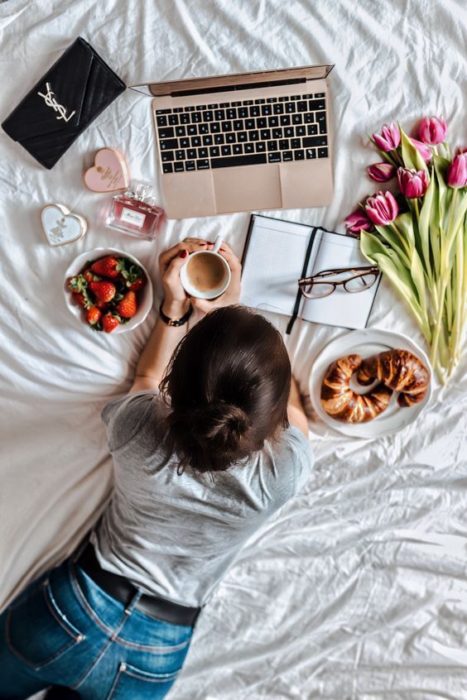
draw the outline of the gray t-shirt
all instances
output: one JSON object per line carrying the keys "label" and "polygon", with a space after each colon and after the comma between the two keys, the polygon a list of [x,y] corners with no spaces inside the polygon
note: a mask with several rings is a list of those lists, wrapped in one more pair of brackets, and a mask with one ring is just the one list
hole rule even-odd
{"label": "gray t-shirt", "polygon": [[164,445],[164,418],[168,410],[158,393],[142,392],[112,401],[104,407],[102,416],[107,428],[108,440],[114,463],[115,480],[113,496],[91,538],[100,564],[104,569],[124,576],[145,591],[187,606],[200,606],[205,602],[247,539],[276,511],[297,492],[306,479],[312,467],[312,458],[308,440],[295,427],[289,427],[275,443],[266,442],[262,451],[254,454],[246,463],[235,465],[222,472],[200,474],[189,469],[178,475],[176,458]]}

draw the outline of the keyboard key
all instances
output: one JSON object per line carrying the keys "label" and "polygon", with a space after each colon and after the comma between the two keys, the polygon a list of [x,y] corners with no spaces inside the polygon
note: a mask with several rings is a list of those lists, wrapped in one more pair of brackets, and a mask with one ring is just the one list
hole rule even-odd
{"label": "keyboard key", "polygon": [[275,139],[281,138],[283,135],[283,130],[280,128],[276,128],[272,129],[272,138]]}
{"label": "keyboard key", "polygon": [[292,115],[292,124],[297,125],[302,123],[302,114],[298,114],[298,113]]}
{"label": "keyboard key", "polygon": [[170,114],[171,109],[159,109],[155,111],[157,115],[162,114]]}
{"label": "keyboard key", "polygon": [[207,109],[207,105],[199,105],[195,108],[198,109],[196,110],[203,111]]}
{"label": "keyboard key", "polygon": [[193,106],[187,106],[189,107],[185,107],[185,112],[191,112],[195,111],[195,107]]}
{"label": "keyboard key", "polygon": [[305,156],[304,151],[302,150],[297,150],[295,151],[294,152],[294,160],[304,160]]}
{"label": "keyboard key", "polygon": [[237,155],[243,153],[243,148],[242,144],[234,144],[232,148],[233,150],[233,154]]}
{"label": "keyboard key", "polygon": [[232,147],[229,145],[225,145],[221,146],[221,153],[223,156],[227,156],[232,154]]}
{"label": "keyboard key", "polygon": [[195,161],[194,160],[190,160],[185,162],[185,167],[186,171],[192,171],[196,169]]}
{"label": "keyboard key", "polygon": [[318,132],[318,128],[316,124],[309,124],[307,127],[307,134],[310,135],[316,135]]}
{"label": "keyboard key", "polygon": [[267,142],[267,147],[268,151],[277,151],[278,147],[277,141],[276,140],[272,140]]}
{"label": "keyboard key", "polygon": [[207,105],[208,109],[213,110],[217,109],[218,105],[216,104],[209,104]]}
{"label": "keyboard key", "polygon": [[189,114],[188,114],[185,112],[181,114],[179,120],[181,122],[179,123],[184,125],[189,124],[190,120]]}
{"label": "keyboard key", "polygon": [[172,173],[173,171],[173,167],[171,163],[164,163],[162,167],[163,171],[163,173]]}
{"label": "keyboard key", "polygon": [[211,158],[214,157],[218,157],[220,154],[220,148],[217,146],[213,146],[209,148],[209,154]]}
{"label": "keyboard key", "polygon": [[202,117],[203,115],[203,119],[206,123],[206,121],[212,121],[213,119],[213,112],[210,110],[206,110],[208,111],[204,111]]}
{"label": "keyboard key", "polygon": [[246,131],[242,131],[244,132],[238,132],[237,135],[237,141],[240,142],[246,142],[248,139],[248,135]]}
{"label": "keyboard key", "polygon": [[288,139],[283,139],[279,140],[279,150],[284,151],[288,149],[289,147],[289,143]]}
{"label": "keyboard key", "polygon": [[224,121],[222,124],[222,130],[224,133],[232,130],[232,123],[227,121]]}
{"label": "keyboard key", "polygon": [[268,103],[272,103],[277,101],[277,98],[275,97],[269,97],[271,98],[267,98],[266,101]]}
{"label": "keyboard key", "polygon": [[243,125],[243,120],[240,119],[239,121],[238,119],[233,122],[233,129],[237,131],[239,131],[243,130],[244,126]]}
{"label": "keyboard key", "polygon": [[319,130],[320,134],[327,133],[326,114],[325,112],[318,112],[316,116],[316,120],[319,126]]}
{"label": "keyboard key", "polygon": [[286,102],[290,99],[286,96],[282,96],[278,98],[278,101],[281,102]]}
{"label": "keyboard key", "polygon": [[261,115],[265,116],[273,114],[272,113],[272,106],[268,104],[265,104],[261,109]]}
{"label": "keyboard key", "polygon": [[279,126],[279,117],[275,116],[271,116],[268,120],[268,126],[272,127],[276,127]]}
{"label": "keyboard key", "polygon": [[297,108],[298,112],[304,112],[308,111],[308,106],[306,101],[301,101],[297,102]]}
{"label": "keyboard key", "polygon": [[245,100],[241,103],[244,105],[253,105],[253,100]]}
{"label": "keyboard key", "polygon": [[223,134],[215,134],[214,137],[214,143],[217,145],[223,144],[225,138]]}
{"label": "keyboard key", "polygon": [[183,108],[179,107],[177,107],[173,109],[173,112],[176,113],[181,113],[183,110]]}
{"label": "keyboard key", "polygon": [[225,120],[225,110],[216,110],[215,112],[215,116],[216,120],[221,121]]}
{"label": "keyboard key", "polygon": [[293,152],[291,151],[284,151],[282,154],[282,159],[284,162],[293,160]]}
{"label": "keyboard key", "polygon": [[301,140],[298,138],[292,138],[291,141],[291,147],[292,149],[296,149],[301,147]]}
{"label": "keyboard key", "polygon": [[198,136],[191,138],[191,143],[192,147],[200,147],[202,142],[201,143],[201,138]]}
{"label": "keyboard key", "polygon": [[160,139],[164,139],[173,137],[175,135],[174,133],[174,129],[173,127],[169,127],[167,128],[159,128],[158,132],[159,136]]}
{"label": "keyboard key", "polygon": [[253,153],[254,151],[254,144],[252,143],[246,143],[244,147],[244,152],[247,153]]}
{"label": "keyboard key", "polygon": [[232,119],[232,120],[237,118],[237,110],[232,108],[226,110],[226,115],[227,119]]}
{"label": "keyboard key", "polygon": [[244,119],[242,118],[246,118],[249,116],[248,113],[248,109],[245,107],[241,107],[237,110],[238,112],[238,117]]}
{"label": "keyboard key", "polygon": [[230,132],[226,134],[226,143],[235,143],[237,139],[236,138],[236,133],[234,132]]}
{"label": "keyboard key", "polygon": [[195,135],[198,133],[197,126],[195,125],[191,125],[187,126],[187,134],[190,135]]}
{"label": "keyboard key", "polygon": [[324,110],[325,108],[325,101],[323,100],[310,100],[309,103],[309,110],[312,111]]}
{"label": "keyboard key", "polygon": [[305,136],[306,134],[306,127],[303,125],[299,126],[298,125],[295,129],[295,132],[296,136]]}
{"label": "keyboard key", "polygon": [[192,148],[187,150],[187,158],[193,160],[197,158],[197,153],[195,148]]}
{"label": "keyboard key", "polygon": [[266,150],[266,144],[262,141],[260,141],[255,144],[255,151],[258,152],[265,152]]}
{"label": "keyboard key", "polygon": [[328,157],[328,148],[318,148],[318,158],[324,158]]}
{"label": "keyboard key", "polygon": [[314,137],[305,137],[303,140],[303,145],[306,149],[306,147],[327,146],[327,138],[325,137],[320,136],[316,136]]}
{"label": "keyboard key", "polygon": [[235,101],[231,103],[232,108],[233,107],[237,107],[241,105],[241,101]]}
{"label": "keyboard key", "polygon": [[175,157],[177,161],[185,160],[185,151],[183,150],[178,150],[176,151],[175,152]]}
{"label": "keyboard key", "polygon": [[211,164],[212,168],[241,166],[245,165],[262,164],[266,164],[266,154],[250,154],[220,158],[211,160]]}
{"label": "keyboard key", "polygon": [[210,125],[210,129],[211,133],[217,133],[221,131],[221,128],[219,123],[217,122],[211,122]]}
{"label": "keyboard key", "polygon": [[284,110],[284,108],[283,104],[279,103],[276,103],[273,107],[273,113],[277,115],[278,114],[283,114]]}
{"label": "keyboard key", "polygon": [[245,128],[246,130],[250,130],[255,128],[255,123],[254,119],[246,119],[245,122]]}
{"label": "keyboard key", "polygon": [[184,170],[184,163],[180,162],[175,162],[174,165],[174,171],[177,172],[183,172]]}
{"label": "keyboard key", "polygon": [[313,96],[316,98],[318,98],[325,97],[325,93],[317,93]]}
{"label": "keyboard key", "polygon": [[290,125],[290,116],[288,115],[281,115],[280,118],[280,122],[281,126],[286,126]]}
{"label": "keyboard key", "polygon": [[295,104],[292,102],[288,102],[285,106],[285,112],[290,114],[296,111],[295,108]]}
{"label": "keyboard key", "polygon": [[261,139],[263,140],[267,140],[271,139],[271,131],[268,129],[262,129],[260,133]]}
{"label": "keyboard key", "polygon": [[259,132],[256,130],[252,130],[254,131],[250,131],[249,134],[250,141],[258,141],[259,139]]}
{"label": "keyboard key", "polygon": [[225,103],[221,103],[220,102],[219,107],[222,108],[230,107],[230,103],[226,102]]}
{"label": "keyboard key", "polygon": [[284,131],[283,135],[288,138],[293,137],[294,135],[294,131],[293,127],[286,127],[285,129],[284,127]]}
{"label": "keyboard key", "polygon": [[213,143],[213,136],[210,134],[203,136],[202,139],[203,145],[211,146]]}
{"label": "keyboard key", "polygon": [[306,113],[303,115],[303,119],[304,123],[308,124],[309,123],[313,123],[314,119],[314,117],[313,113]]}
{"label": "keyboard key", "polygon": [[208,169],[209,169],[209,160],[205,159],[201,160],[197,160],[196,163],[197,170]]}
{"label": "keyboard key", "polygon": [[179,123],[179,118],[177,114],[173,114],[168,116],[168,124],[171,125],[178,125]]}
{"label": "keyboard key", "polygon": [[193,112],[191,116],[191,122],[194,123],[198,123],[202,121],[202,117],[200,112]]}
{"label": "keyboard key", "polygon": [[172,150],[177,148],[178,144],[178,143],[177,139],[168,139],[164,140],[160,140],[160,146],[161,150]]}
{"label": "keyboard key", "polygon": [[251,117],[256,117],[260,116],[261,112],[260,107],[255,105],[251,107],[250,106],[249,113]]}
{"label": "keyboard key", "polygon": [[172,161],[174,160],[174,151],[163,151],[161,154],[161,158],[163,162]]}
{"label": "keyboard key", "polygon": [[208,149],[204,147],[200,148],[198,148],[198,157],[199,159],[203,159],[208,157]]}
{"label": "keyboard key", "polygon": [[163,127],[167,125],[167,117],[165,116],[158,116],[157,119],[157,124],[159,127]]}
{"label": "keyboard key", "polygon": [[260,98],[255,100],[255,104],[264,104],[266,100],[262,98]]}
{"label": "keyboard key", "polygon": [[175,132],[176,136],[181,137],[186,135],[186,131],[185,126],[178,126],[175,128]]}
{"label": "keyboard key", "polygon": [[314,148],[307,148],[306,151],[306,159],[315,159],[316,157],[316,149]]}
{"label": "keyboard key", "polygon": [[185,149],[190,147],[190,139],[188,138],[181,138],[179,141],[180,148],[184,148]]}
{"label": "keyboard key", "polygon": [[256,122],[256,125],[258,129],[263,129],[267,127],[267,119],[263,117],[259,118],[258,118]]}
{"label": "keyboard key", "polygon": [[198,130],[200,134],[208,134],[209,132],[209,125],[206,123],[199,125]]}
{"label": "keyboard key", "polygon": [[268,163],[272,163],[281,162],[281,154],[278,152],[269,152],[268,155]]}
{"label": "keyboard key", "polygon": [[296,101],[300,99],[300,96],[299,95],[295,95],[288,98],[292,101]]}

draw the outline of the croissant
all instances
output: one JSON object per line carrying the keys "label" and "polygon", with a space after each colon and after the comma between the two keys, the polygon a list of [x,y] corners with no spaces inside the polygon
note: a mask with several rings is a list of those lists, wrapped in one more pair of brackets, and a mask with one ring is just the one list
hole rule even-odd
{"label": "croissant", "polygon": [[330,364],[326,371],[321,388],[321,404],[326,413],[337,420],[349,423],[362,423],[372,420],[387,408],[392,394],[392,389],[381,383],[372,389],[366,394],[359,394],[350,388],[350,381],[353,374],[361,365],[363,361],[362,357],[356,353],[351,355],[341,358]]}
{"label": "croissant", "polygon": [[356,378],[360,384],[367,385],[376,380],[383,382],[386,386],[399,393],[398,402],[401,407],[410,406],[421,402],[425,397],[429,388],[430,376],[428,369],[418,357],[409,351],[401,349],[393,349],[378,354],[365,359],[357,370]]}

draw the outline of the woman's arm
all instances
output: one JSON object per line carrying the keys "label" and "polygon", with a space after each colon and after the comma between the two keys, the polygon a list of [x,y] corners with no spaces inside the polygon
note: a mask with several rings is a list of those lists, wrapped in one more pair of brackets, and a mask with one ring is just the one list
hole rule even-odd
{"label": "woman's arm", "polygon": [[287,411],[289,423],[300,430],[308,438],[308,420],[305,413],[299,390],[298,385],[294,377],[292,376],[290,393],[289,396]]}
{"label": "woman's arm", "polygon": [[[224,255],[232,271],[232,279],[229,287],[223,295],[212,302],[204,302],[198,305],[198,300],[190,300],[180,282],[180,268],[185,264],[188,253],[200,250],[209,250],[214,245],[202,239],[188,238],[162,253],[159,259],[159,265],[164,294],[162,309],[165,315],[175,320],[183,317],[193,302],[198,320],[215,307],[238,303],[240,291],[240,263],[227,244],[223,244],[219,252]],[[180,326],[168,326],[159,317],[137,364],[134,382],[129,392],[134,392],[157,389],[176,347],[187,331],[187,324]]]}

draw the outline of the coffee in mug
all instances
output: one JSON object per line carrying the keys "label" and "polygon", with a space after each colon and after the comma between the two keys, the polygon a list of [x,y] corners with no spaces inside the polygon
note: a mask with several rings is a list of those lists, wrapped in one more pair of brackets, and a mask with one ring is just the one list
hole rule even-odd
{"label": "coffee in mug", "polygon": [[220,254],[214,251],[198,251],[191,254],[186,262],[181,269],[180,274],[182,285],[188,294],[191,296],[204,299],[213,299],[221,295],[227,288],[230,282],[231,276],[230,268],[224,257]]}

